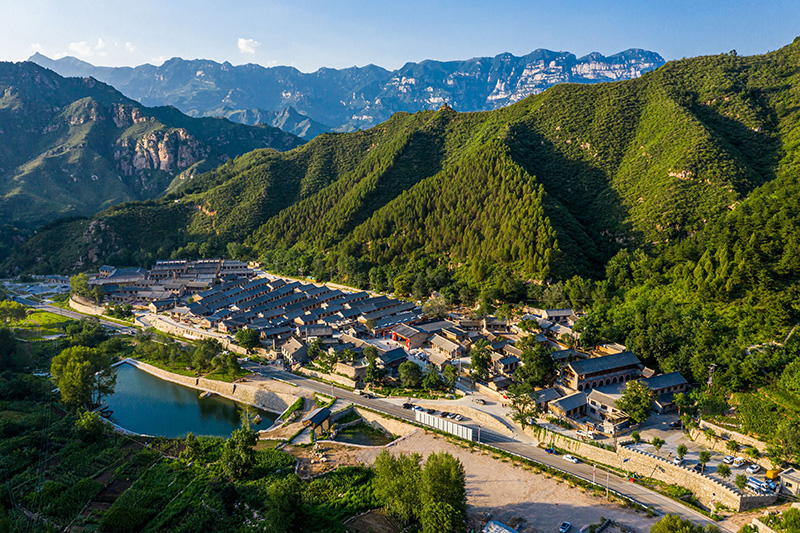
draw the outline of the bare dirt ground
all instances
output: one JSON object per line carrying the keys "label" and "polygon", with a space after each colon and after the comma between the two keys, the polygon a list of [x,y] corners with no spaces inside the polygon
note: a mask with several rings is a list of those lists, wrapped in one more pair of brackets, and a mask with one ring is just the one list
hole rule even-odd
{"label": "bare dirt ground", "polygon": [[[504,523],[522,526],[520,530],[529,533],[556,531],[563,521],[571,522],[576,531],[588,524],[599,523],[602,518],[610,518],[629,531],[646,533],[656,519],[606,501],[604,495],[595,495],[579,487],[572,486],[567,482],[514,465],[510,460],[495,459],[484,452],[469,450],[448,442],[446,438],[422,431],[418,431],[386,447],[392,454],[417,452],[425,456],[432,452],[447,451],[461,460],[465,467],[467,495],[471,519],[475,527],[489,516]],[[325,444],[326,468],[347,464],[371,464],[384,447],[356,448]]]}

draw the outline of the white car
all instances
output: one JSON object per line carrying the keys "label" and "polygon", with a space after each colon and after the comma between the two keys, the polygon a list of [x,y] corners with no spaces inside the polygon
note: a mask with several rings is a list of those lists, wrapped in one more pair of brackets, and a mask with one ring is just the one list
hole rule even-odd
{"label": "white car", "polygon": [[571,455],[565,455],[564,458],[565,460],[570,462],[574,464],[578,464],[579,462],[579,460],[575,457]]}
{"label": "white car", "polygon": [[751,464],[745,471],[749,474],[754,474],[760,471],[761,467],[757,464]]}
{"label": "white car", "polygon": [[456,414],[455,419],[455,420],[460,421],[461,421],[465,418],[460,414]]}
{"label": "white car", "polygon": [[723,463],[728,465],[733,464],[733,463],[735,459],[733,456],[727,455],[726,455],[722,460]]}
{"label": "white car", "polygon": [[672,461],[674,465],[681,465],[683,461],[683,459],[679,457],[676,456]]}
{"label": "white car", "polygon": [[745,459],[742,457],[736,457],[733,462],[733,466],[738,468],[739,467],[743,466],[745,462]]}

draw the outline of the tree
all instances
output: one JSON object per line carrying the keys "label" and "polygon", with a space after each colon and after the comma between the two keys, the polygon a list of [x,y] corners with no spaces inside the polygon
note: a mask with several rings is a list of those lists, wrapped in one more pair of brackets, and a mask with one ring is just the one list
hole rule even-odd
{"label": "tree", "polygon": [[463,529],[463,520],[458,511],[449,504],[445,502],[434,501],[425,503],[421,511],[421,515],[420,519],[423,533],[460,533]]}
{"label": "tree", "polygon": [[728,479],[730,476],[732,472],[730,466],[724,463],[722,463],[718,465],[717,469],[717,473],[724,479]]}
{"label": "tree", "polygon": [[443,387],[443,383],[442,379],[439,373],[436,369],[434,365],[428,365],[425,370],[422,381],[422,385],[424,389],[431,390],[437,390]]}
{"label": "tree", "polygon": [[660,453],[660,449],[662,448],[665,443],[665,442],[662,438],[655,436],[651,441],[651,443],[654,447],[656,449],[657,455]]}
{"label": "tree", "polygon": [[292,533],[303,529],[304,505],[303,500],[304,484],[295,474],[279,479],[269,485],[267,492],[269,502],[266,509],[266,523],[269,524],[267,530],[276,533]]}
{"label": "tree", "polygon": [[703,450],[699,452],[698,462],[702,465],[701,472],[702,473],[704,473],[704,469],[706,464],[710,461],[711,457],[711,456],[710,452],[706,450]]}
{"label": "tree", "polygon": [[112,394],[116,383],[116,374],[111,365],[112,361],[111,357],[97,349],[80,346],[75,346],[66,349],[53,358],[51,365],[51,372],[54,381],[61,392],[62,401],[67,404],[75,406],[87,406],[91,404],[99,404],[102,397]]}
{"label": "tree", "polygon": [[[375,355],[367,356],[368,361],[368,365],[365,374],[365,381],[369,383],[379,382],[383,379],[384,375],[384,370],[377,366],[377,359]],[[365,351],[366,354],[366,348]]]}
{"label": "tree", "polygon": [[198,341],[194,349],[191,354],[191,363],[194,368],[200,370],[207,370],[212,364],[213,359],[222,351],[222,346],[216,339],[203,339]]}
{"label": "tree", "polygon": [[75,429],[78,435],[84,442],[89,443],[95,442],[98,440],[104,435],[106,426],[99,416],[96,412],[83,411],[80,414],[78,419],[75,423]]}
{"label": "tree", "polygon": [[260,346],[260,333],[254,329],[246,328],[241,328],[236,332],[235,337],[238,344],[249,351],[259,346]]}
{"label": "tree", "polygon": [[97,318],[93,317],[80,320],[79,322],[71,322],[65,329],[66,334],[69,339],[71,344],[76,346],[95,347],[108,340],[108,333],[105,327],[101,324]]}
{"label": "tree", "polygon": [[732,453],[736,453],[738,451],[739,447],[738,443],[735,440],[731,439],[726,442],[726,449]]}
{"label": "tree", "polygon": [[484,339],[479,339],[472,347],[471,352],[471,361],[470,372],[473,380],[481,382],[488,380],[489,376],[489,371],[492,360],[489,351],[489,343]]}
{"label": "tree", "polygon": [[676,515],[666,515],[650,528],[650,533],[718,533],[719,530],[716,525],[710,524],[705,528],[690,521],[690,520],[681,518]]}
{"label": "tree", "polygon": [[679,416],[687,410],[691,404],[689,397],[683,392],[679,392],[674,395],[673,400],[674,403],[678,409]]}
{"label": "tree", "polygon": [[451,365],[446,365],[444,369],[443,374],[447,386],[450,390],[454,387],[458,380],[458,370],[455,366]]}
{"label": "tree", "polygon": [[249,429],[241,428],[233,431],[231,437],[226,440],[224,444],[221,459],[225,473],[231,479],[239,479],[245,476],[253,470],[254,448],[258,440],[258,435],[256,431]]}
{"label": "tree", "polygon": [[756,448],[752,446],[748,446],[744,451],[745,456],[746,455],[753,460],[754,460],[758,459],[761,455],[760,451]]}
{"label": "tree", "polygon": [[525,392],[532,393],[538,388],[546,386],[557,373],[559,366],[552,356],[552,350],[546,348],[537,343],[533,342],[533,336],[526,336],[521,343],[523,349],[520,357],[522,364],[515,372],[514,378]]}
{"label": "tree", "polygon": [[387,451],[383,449],[376,459],[373,466],[375,477],[374,489],[376,497],[383,502],[388,510],[401,521],[407,524],[415,517],[421,504],[419,485],[422,472],[420,464],[421,456],[415,453],[409,455],[403,454],[397,457],[393,456]]}
{"label": "tree", "polygon": [[[446,452],[430,453],[427,459],[420,480],[420,496],[422,502],[445,504],[450,506],[455,513],[451,515],[457,525],[462,529],[466,513],[466,502],[465,473],[463,465],[458,459]],[[426,522],[424,515],[425,511],[423,507],[422,523]],[[442,511],[441,506],[438,511]]]}
{"label": "tree", "polygon": [[712,450],[714,449],[716,441],[716,433],[713,429],[713,428],[708,427],[703,432],[706,437],[712,444]]}
{"label": "tree", "polygon": [[744,474],[738,474],[735,479],[735,484],[737,488],[741,491],[743,491],[747,485],[747,476]]}
{"label": "tree", "polygon": [[785,462],[796,462],[800,461],[800,421],[790,418],[785,418],[778,425],[773,436],[773,442],[775,443],[780,456]]}
{"label": "tree", "polygon": [[680,460],[684,460],[683,459],[688,451],[688,449],[685,444],[680,444],[677,449],[677,454]]}
{"label": "tree", "polygon": [[631,437],[634,442],[635,445],[638,445],[639,442],[641,442],[641,436],[639,432],[638,431],[634,431],[631,433]]}
{"label": "tree", "polygon": [[448,305],[443,296],[435,296],[430,298],[423,304],[422,309],[423,314],[431,318],[442,318],[447,315]]}
{"label": "tree", "polygon": [[70,278],[70,288],[72,294],[86,298],[90,298],[91,294],[90,295],[91,290],[88,284],[89,276],[84,273],[80,273],[75,275]]}
{"label": "tree", "polygon": [[644,384],[638,381],[631,381],[626,384],[623,394],[616,402],[616,407],[626,413],[635,425],[643,422],[649,417],[653,399],[653,392]]}
{"label": "tree", "polygon": [[12,331],[6,327],[0,327],[0,371],[7,370],[15,367],[19,364],[15,356],[17,352],[17,341]]}
{"label": "tree", "polygon": [[422,372],[420,368],[417,364],[410,361],[405,361],[398,368],[401,383],[404,388],[419,388],[422,382]]}
{"label": "tree", "polygon": [[512,396],[511,405],[511,419],[515,422],[520,425],[523,430],[531,424],[531,420],[537,416],[539,412],[538,405],[535,398],[529,393],[523,391],[517,393]]}
{"label": "tree", "polygon": [[23,320],[26,316],[26,307],[23,305],[17,302],[9,300],[0,301],[0,318],[6,325],[12,322]]}

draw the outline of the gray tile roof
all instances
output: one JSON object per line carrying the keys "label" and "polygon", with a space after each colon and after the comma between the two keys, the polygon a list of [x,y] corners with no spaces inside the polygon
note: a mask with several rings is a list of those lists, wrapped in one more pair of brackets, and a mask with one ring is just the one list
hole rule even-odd
{"label": "gray tile roof", "polygon": [[640,380],[652,390],[656,391],[675,386],[683,385],[688,383],[679,372],[673,372],[671,373],[658,375],[648,378]]}
{"label": "gray tile roof", "polygon": [[577,375],[591,374],[596,372],[611,371],[617,368],[641,364],[638,358],[631,352],[627,351],[616,354],[589,359],[574,361],[568,364]]}
{"label": "gray tile roof", "polygon": [[556,406],[565,412],[567,412],[580,407],[586,404],[586,394],[582,392],[577,392],[575,393],[550,402],[550,406]]}

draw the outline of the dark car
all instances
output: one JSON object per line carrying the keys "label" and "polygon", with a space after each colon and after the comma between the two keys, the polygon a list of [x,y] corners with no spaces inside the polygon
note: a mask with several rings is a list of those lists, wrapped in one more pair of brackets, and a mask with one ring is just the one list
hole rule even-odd
{"label": "dark car", "polygon": [[674,421],[670,423],[669,426],[672,429],[676,429],[681,427],[681,422],[679,421]]}
{"label": "dark car", "polygon": [[425,409],[425,410],[428,414],[432,414],[436,412],[434,409],[428,408],[429,409]]}
{"label": "dark car", "polygon": [[442,411],[439,416],[442,418],[446,418],[449,414],[449,412],[443,411]]}
{"label": "dark car", "polygon": [[368,393],[364,393],[363,396],[366,399],[372,399],[375,397],[372,394]]}
{"label": "dark car", "polygon": [[695,463],[697,464],[693,465],[692,470],[698,473],[700,473],[702,470],[702,465],[699,463]]}
{"label": "dark car", "polygon": [[402,408],[405,409],[411,409],[413,408],[413,404],[409,403],[404,403],[403,405],[402,403]]}

